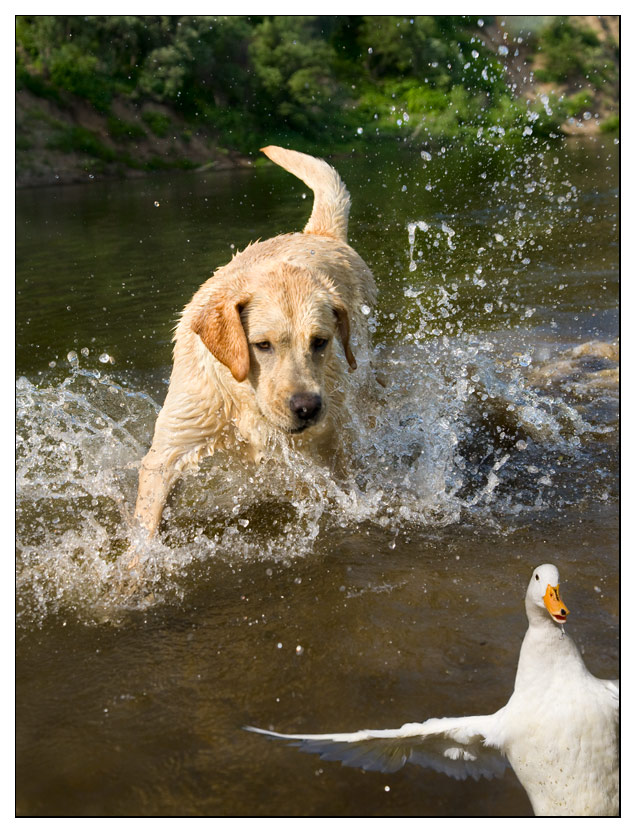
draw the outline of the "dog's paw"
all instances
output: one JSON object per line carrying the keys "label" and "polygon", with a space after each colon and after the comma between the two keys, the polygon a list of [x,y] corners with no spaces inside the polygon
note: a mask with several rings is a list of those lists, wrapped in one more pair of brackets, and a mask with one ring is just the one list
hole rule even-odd
{"label": "dog's paw", "polygon": [[154,592],[148,591],[142,554],[136,546],[131,545],[121,557],[121,565],[119,573],[119,579],[116,594],[120,602],[124,604],[133,602],[151,604],[154,600]]}

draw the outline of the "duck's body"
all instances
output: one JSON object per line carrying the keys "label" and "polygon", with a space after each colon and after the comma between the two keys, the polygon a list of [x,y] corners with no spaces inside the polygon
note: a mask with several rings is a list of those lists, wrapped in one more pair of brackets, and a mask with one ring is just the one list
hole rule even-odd
{"label": "duck's body", "polygon": [[325,759],[342,761],[345,765],[395,772],[408,761],[431,767],[458,778],[502,775],[508,761],[527,792],[536,816],[611,816],[619,813],[618,719],[619,683],[595,678],[587,669],[575,644],[561,629],[568,612],[559,597],[558,572],[552,565],[543,565],[534,571],[525,600],[529,627],[522,644],[513,694],[503,708],[491,715],[455,718],[434,718],[422,723],[406,724],[399,729],[325,735],[286,735],[249,728],[267,735],[294,741],[304,750],[318,753]]}
{"label": "duck's body", "polygon": [[544,616],[543,620],[529,627],[522,645],[514,691],[508,703],[498,714],[501,749],[527,792],[536,815],[616,815],[618,811],[618,684],[598,679],[588,671],[574,642]]}

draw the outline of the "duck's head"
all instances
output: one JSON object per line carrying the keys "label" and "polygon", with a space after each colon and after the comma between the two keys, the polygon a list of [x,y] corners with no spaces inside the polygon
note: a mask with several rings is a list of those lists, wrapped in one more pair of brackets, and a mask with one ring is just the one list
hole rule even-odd
{"label": "duck's head", "polygon": [[565,623],[569,611],[561,599],[559,587],[559,574],[557,568],[550,564],[544,564],[534,569],[528,588],[526,596],[526,606],[529,617],[537,607],[542,611],[546,610],[553,620],[561,626]]}

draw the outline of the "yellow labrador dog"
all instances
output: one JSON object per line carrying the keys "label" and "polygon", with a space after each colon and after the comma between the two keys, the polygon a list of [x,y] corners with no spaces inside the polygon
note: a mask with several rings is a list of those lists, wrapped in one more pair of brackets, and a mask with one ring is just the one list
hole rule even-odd
{"label": "yellow labrador dog", "polygon": [[157,530],[168,493],[180,473],[219,448],[242,449],[257,463],[277,433],[282,432],[309,452],[328,457],[341,422],[347,370],[356,368],[351,340],[363,337],[363,309],[375,303],[375,282],[367,265],[346,242],[350,197],[337,172],[326,161],[272,145],[262,150],[270,159],[302,180],[314,193],[313,211],[303,232],[286,234],[250,245],[203,284],[185,308],[175,332],[174,363],[165,403],[157,418],[152,445],[141,466],[135,516],[151,535]]}

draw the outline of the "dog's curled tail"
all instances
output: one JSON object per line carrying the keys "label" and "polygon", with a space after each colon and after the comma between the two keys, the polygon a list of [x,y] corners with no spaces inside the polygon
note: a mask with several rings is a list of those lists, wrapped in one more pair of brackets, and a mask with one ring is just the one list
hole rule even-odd
{"label": "dog's curled tail", "polygon": [[350,207],[350,196],[339,174],[325,161],[306,154],[276,146],[268,146],[260,150],[274,162],[299,178],[314,192],[314,203],[312,213],[303,233],[329,236],[346,242],[349,211]]}

